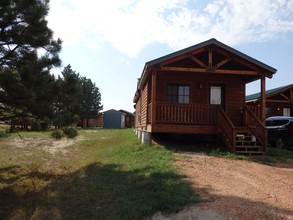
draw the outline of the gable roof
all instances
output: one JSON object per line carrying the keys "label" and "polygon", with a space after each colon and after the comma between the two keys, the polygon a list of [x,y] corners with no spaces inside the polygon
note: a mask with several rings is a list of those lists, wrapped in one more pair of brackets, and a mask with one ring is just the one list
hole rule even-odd
{"label": "gable roof", "polygon": [[119,111],[126,114],[134,116],[134,113],[121,109]]}
{"label": "gable roof", "polygon": [[[283,86],[272,89],[266,91],[266,93],[265,93],[267,98],[269,97],[277,94],[293,87],[293,84],[291,84],[289,85]],[[259,92],[257,93],[256,93],[249,95],[246,96],[246,102],[248,102],[257,101],[261,99],[261,93]]]}
{"label": "gable roof", "polygon": [[213,44],[222,48],[232,53],[261,67],[271,72],[275,73],[277,70],[274,68],[251,57],[219,41],[214,38],[211,39],[203,42],[184,49],[175,52],[156,59],[150,61],[145,64],[146,68],[148,66],[155,65],[159,63],[178,56],[185,54],[203,47],[205,47]]}
{"label": "gable roof", "polygon": [[255,65],[260,67],[271,73],[275,74],[277,70],[274,68],[249,56],[225,44],[219,41],[214,38],[211,39],[203,42],[172,53],[153,60],[146,62],[139,82],[138,85],[139,86],[141,82],[144,77],[146,72],[149,67],[154,66],[160,63],[179,56],[182,55],[187,54],[193,51],[207,46],[214,45],[215,45],[237,56],[254,64]]}
{"label": "gable roof", "polygon": [[108,113],[112,112],[121,114],[125,115],[127,113],[124,113],[124,112],[113,109],[109,109],[109,110],[102,112],[102,114],[107,113]]}
{"label": "gable roof", "polygon": [[[230,54],[234,57],[236,57],[242,60],[247,63],[251,64],[261,71],[261,73],[271,78],[272,74],[276,73],[276,69],[247,55],[231,47],[230,47],[214,38],[195,45],[172,53],[153,60],[146,62],[141,75],[141,78],[138,79],[137,88],[133,101],[135,102],[139,96],[139,91],[145,83],[152,69],[155,68],[160,67],[160,64],[163,62],[179,58],[191,54],[195,51],[203,49],[211,46],[211,47],[215,46],[220,49]],[[209,71],[211,70],[207,70],[207,72]]]}

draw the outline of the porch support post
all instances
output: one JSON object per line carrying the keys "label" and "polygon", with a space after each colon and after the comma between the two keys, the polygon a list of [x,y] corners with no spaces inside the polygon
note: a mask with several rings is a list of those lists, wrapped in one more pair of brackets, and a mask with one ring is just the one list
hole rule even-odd
{"label": "porch support post", "polygon": [[[264,74],[261,78],[261,123],[262,121],[263,125],[265,125],[266,111],[266,87],[265,78]],[[264,132],[263,144],[263,148],[264,152],[267,152],[268,143],[267,142],[267,133],[266,128]]]}
{"label": "porch support post", "polygon": [[151,100],[152,105],[151,110],[151,125],[154,125],[155,124],[156,112],[156,70],[155,70],[153,71],[152,72],[152,83]]}
{"label": "porch support post", "polygon": [[264,125],[265,124],[266,112],[266,89],[265,76],[262,76],[261,79],[261,121]]}

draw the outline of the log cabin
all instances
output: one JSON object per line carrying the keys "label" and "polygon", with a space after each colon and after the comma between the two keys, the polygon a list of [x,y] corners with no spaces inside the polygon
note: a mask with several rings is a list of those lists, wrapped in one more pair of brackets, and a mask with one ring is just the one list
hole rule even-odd
{"label": "log cabin", "polygon": [[[136,114],[135,126],[137,135],[141,138],[143,143],[151,143],[152,133],[208,134],[220,136],[230,151],[240,153],[256,153],[263,154],[267,149],[267,133],[264,125],[266,104],[265,99],[265,90],[266,78],[271,78],[276,73],[276,69],[232,48],[213,38],[190,47],[153,60],[146,63],[137,84],[137,89],[133,99],[135,104]],[[245,102],[247,84],[256,80],[260,80],[261,106],[261,114],[258,118],[248,107]]]}
{"label": "log cabin", "polygon": [[[293,117],[293,84],[289,84],[291,85],[287,85],[272,89],[266,91],[266,117],[275,116],[289,116]],[[246,105],[249,105],[250,109],[257,115],[260,116],[261,95],[260,93],[257,93],[246,96]]]}

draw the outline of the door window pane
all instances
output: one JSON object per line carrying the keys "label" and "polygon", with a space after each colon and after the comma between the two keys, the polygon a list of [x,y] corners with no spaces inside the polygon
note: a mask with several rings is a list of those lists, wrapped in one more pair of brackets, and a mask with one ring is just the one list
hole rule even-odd
{"label": "door window pane", "polygon": [[211,86],[210,89],[210,104],[216,104],[220,105],[222,101],[221,98],[222,94],[221,93],[221,87],[217,86]]}

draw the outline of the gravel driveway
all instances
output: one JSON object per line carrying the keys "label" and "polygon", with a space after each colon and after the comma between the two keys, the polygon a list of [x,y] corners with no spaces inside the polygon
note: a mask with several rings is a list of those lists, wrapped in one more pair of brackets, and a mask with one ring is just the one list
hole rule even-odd
{"label": "gravel driveway", "polygon": [[176,162],[182,169],[183,173],[192,184],[196,192],[199,192],[204,202],[191,206],[176,214],[170,215],[164,215],[160,213],[155,214],[152,219],[218,219],[237,219],[242,220],[249,219],[293,219],[293,160],[288,160],[287,163],[270,166],[258,163],[241,160],[230,160],[218,157],[212,157],[204,154],[192,153],[179,153],[182,155],[186,155],[185,159]]}

